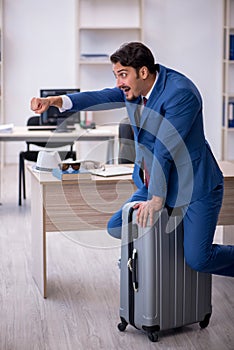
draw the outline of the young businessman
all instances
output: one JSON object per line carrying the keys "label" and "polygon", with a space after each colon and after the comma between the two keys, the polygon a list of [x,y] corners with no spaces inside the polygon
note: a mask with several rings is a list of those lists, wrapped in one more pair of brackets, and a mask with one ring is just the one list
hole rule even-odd
{"label": "young businessman", "polygon": [[[34,112],[41,113],[51,105],[64,109],[80,110],[89,109],[96,110],[118,108],[126,106],[131,124],[134,132],[136,155],[133,178],[138,189],[129,200],[142,202],[138,207],[137,219],[140,225],[145,226],[149,216],[152,225],[153,219],[153,214],[165,205],[172,208],[181,207],[183,212],[184,234],[184,250],[187,263],[194,269],[199,271],[228,276],[234,276],[234,246],[226,246],[213,244],[213,239],[223,196],[223,177],[204,135],[201,96],[194,84],[186,77],[180,73],[155,63],[151,52],[144,44],[137,42],[122,45],[110,58],[113,65],[113,70],[116,80],[116,87],[97,91],[82,92],[65,96],[42,98],[32,98],[31,107]],[[113,215],[108,224],[108,233],[117,238],[121,238],[122,208]],[[143,168],[145,173],[145,182],[142,176]]]}

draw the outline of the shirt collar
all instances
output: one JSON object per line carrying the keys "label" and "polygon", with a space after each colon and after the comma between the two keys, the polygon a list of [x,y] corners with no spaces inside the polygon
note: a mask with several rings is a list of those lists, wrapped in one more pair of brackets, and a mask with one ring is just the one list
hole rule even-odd
{"label": "shirt collar", "polygon": [[156,83],[158,76],[158,74],[156,74],[156,77],[154,82],[150,90],[146,95],[147,96],[141,96],[144,97],[148,100],[149,99],[153,89]]}

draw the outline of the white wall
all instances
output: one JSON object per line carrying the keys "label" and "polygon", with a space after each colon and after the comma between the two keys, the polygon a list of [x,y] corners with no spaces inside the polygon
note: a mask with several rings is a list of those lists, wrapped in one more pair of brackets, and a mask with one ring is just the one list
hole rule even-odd
{"label": "white wall", "polygon": [[[33,114],[30,110],[30,100],[32,96],[38,96],[40,88],[44,88],[76,87],[76,23],[75,10],[76,0],[22,0],[18,1],[12,0],[7,0],[4,4],[4,67],[5,75],[4,80],[5,84],[5,122],[12,122],[16,125],[24,125],[29,116]],[[19,144],[15,143],[7,144],[7,161],[17,162],[17,156],[20,149],[24,149],[24,143]]]}
{"label": "white wall", "polygon": [[[32,96],[37,95],[41,87],[76,87],[76,38],[77,32],[75,15],[76,0],[42,0],[38,1],[26,0],[17,1],[13,0],[6,0],[4,6],[4,27],[5,43],[4,53],[5,85],[5,122],[12,122],[16,125],[24,125],[30,113],[29,102]],[[221,120],[222,100],[221,96],[222,70],[222,0],[145,0],[145,43],[151,48],[159,62],[181,71],[189,76],[197,85],[204,99],[204,116],[206,136],[212,147],[217,158],[220,158],[221,150]],[[7,145],[7,160],[17,162],[18,151],[25,146],[11,143]]]}
{"label": "white wall", "polygon": [[221,155],[222,95],[222,26],[223,17],[222,12],[222,0],[145,0],[152,11],[148,11],[148,6],[145,15],[145,41],[153,50],[157,58],[158,62],[183,72],[195,82],[203,97],[204,109],[204,117],[205,131],[207,139],[211,145],[216,157],[220,159]]}

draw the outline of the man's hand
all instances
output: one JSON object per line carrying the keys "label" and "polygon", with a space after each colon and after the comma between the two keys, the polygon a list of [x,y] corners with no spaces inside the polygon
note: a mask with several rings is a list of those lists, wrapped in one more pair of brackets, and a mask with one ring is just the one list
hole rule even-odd
{"label": "man's hand", "polygon": [[148,218],[149,215],[150,221],[150,222],[151,227],[154,223],[154,213],[162,209],[163,205],[163,198],[157,196],[153,196],[152,199],[138,204],[134,207],[135,209],[138,208],[137,217],[137,222],[140,226],[145,227],[146,227]]}
{"label": "man's hand", "polygon": [[38,114],[40,114],[47,110],[49,108],[50,104],[50,103],[49,99],[45,98],[37,98],[33,97],[31,101],[31,110]]}
{"label": "man's hand", "polygon": [[37,97],[32,98],[31,103],[31,110],[38,114],[40,114],[46,111],[50,106],[54,106],[58,108],[61,108],[62,106],[62,98],[59,96],[52,97],[54,96],[50,97],[42,98],[35,98]]}

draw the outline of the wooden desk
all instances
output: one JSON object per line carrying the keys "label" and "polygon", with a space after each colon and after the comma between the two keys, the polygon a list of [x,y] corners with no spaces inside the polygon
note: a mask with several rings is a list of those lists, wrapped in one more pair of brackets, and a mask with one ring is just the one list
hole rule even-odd
{"label": "wooden desk", "polygon": [[131,195],[135,189],[130,175],[107,178],[103,178],[98,176],[91,176],[87,179],[83,179],[78,181],[62,181],[58,180],[51,174],[41,174],[33,172],[29,165],[28,169],[31,174],[31,216],[32,224],[31,233],[32,255],[32,275],[43,297],[47,296],[46,240],[47,232],[60,231],[58,232],[88,230],[97,230],[106,229],[106,225],[108,220],[114,212],[118,210]]}
{"label": "wooden desk", "polygon": [[234,244],[234,162],[224,161],[220,161],[219,164],[224,176],[224,193],[223,202],[218,221],[218,225],[223,226],[223,244]]}
{"label": "wooden desk", "polygon": [[222,161],[220,161],[219,164],[224,176],[224,195],[223,202],[219,217],[218,224],[218,225],[225,226],[234,225],[234,162]]}
{"label": "wooden desk", "polygon": [[[90,176],[90,179],[85,179],[78,181],[66,181],[62,182],[58,180],[50,174],[39,174],[32,171],[31,167],[28,168],[31,174],[31,202],[32,228],[31,232],[32,250],[32,271],[33,277],[42,295],[46,298],[47,294],[46,285],[47,285],[46,262],[46,233],[56,231],[69,231],[86,230],[98,230],[106,228],[106,224],[111,215],[122,206],[124,202],[128,199],[135,189],[130,175],[110,178],[106,179],[98,176]],[[223,203],[219,217],[218,225],[224,225],[224,244],[225,242],[225,237],[233,237],[234,229],[234,163],[228,162],[221,162],[219,163],[224,175],[224,196]]]}
{"label": "wooden desk", "polygon": [[[36,142],[44,142],[48,143],[48,149],[52,143],[63,142],[90,141],[108,141],[107,153],[106,157],[108,162],[114,159],[114,144],[115,140],[118,136],[117,129],[115,125],[113,126],[109,126],[97,127],[97,129],[84,129],[78,128],[73,131],[69,132],[57,133],[52,131],[44,130],[40,130],[34,131],[28,130],[27,126],[15,126],[12,132],[8,133],[0,132],[0,141],[3,142],[23,141]],[[0,201],[1,197],[2,179],[1,174],[3,170],[3,153],[1,150],[0,161]]]}
{"label": "wooden desk", "polygon": [[94,141],[101,140],[112,140],[116,136],[117,136],[116,132],[113,127],[109,126],[105,127],[97,127],[97,129],[86,129],[78,128],[70,132],[57,133],[53,131],[43,130],[28,130],[28,126],[15,126],[12,132],[8,133],[0,132],[0,141],[20,141],[43,142],[49,142],[47,143],[56,142],[68,142],[83,141],[96,140]]}

